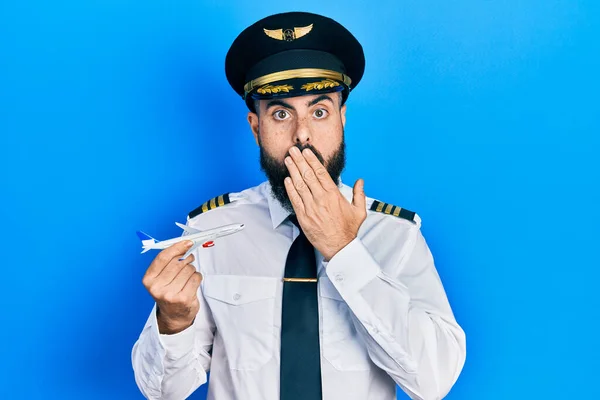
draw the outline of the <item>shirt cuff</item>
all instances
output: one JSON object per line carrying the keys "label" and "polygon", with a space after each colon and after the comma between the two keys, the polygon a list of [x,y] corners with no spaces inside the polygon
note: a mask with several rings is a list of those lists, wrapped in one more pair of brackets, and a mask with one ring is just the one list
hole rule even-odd
{"label": "shirt cuff", "polygon": [[355,238],[327,262],[323,260],[323,265],[330,280],[342,295],[358,292],[379,274],[381,270],[379,266],[368,251],[359,238]]}
{"label": "shirt cuff", "polygon": [[193,350],[195,335],[195,321],[191,326],[180,332],[173,334],[161,334],[158,329],[158,324],[156,314],[156,306],[155,304],[152,314],[153,324],[155,332],[158,337],[160,345],[170,357],[178,358],[188,353]]}

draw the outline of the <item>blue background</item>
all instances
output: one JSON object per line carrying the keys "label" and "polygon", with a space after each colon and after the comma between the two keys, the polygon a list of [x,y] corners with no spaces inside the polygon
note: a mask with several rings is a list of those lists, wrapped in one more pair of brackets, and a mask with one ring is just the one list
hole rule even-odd
{"label": "blue background", "polygon": [[[520,399],[599,398],[597,337],[600,218],[599,109],[600,33],[597,1],[474,1],[302,2],[262,1],[240,2],[202,1],[5,1],[0,4],[0,130],[1,312],[0,399],[106,399],[141,398],[133,378],[129,354],[153,304],[140,279],[155,253],[141,254],[135,231],[141,228],[163,240],[181,234],[174,221],[185,222],[186,213],[211,197],[255,185],[264,179],[258,167],[258,151],[246,122],[246,107],[227,85],[223,63],[228,46],[243,28],[268,14],[299,9],[325,14],[345,24],[365,46],[367,73],[348,103],[346,184],[363,176],[368,195],[417,211],[457,319],[467,332],[467,363],[448,399]],[[203,387],[192,398],[205,398]]]}

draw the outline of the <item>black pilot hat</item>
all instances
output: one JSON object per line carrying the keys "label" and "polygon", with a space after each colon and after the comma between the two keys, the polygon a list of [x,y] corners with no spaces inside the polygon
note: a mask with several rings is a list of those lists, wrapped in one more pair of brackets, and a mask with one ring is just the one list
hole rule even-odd
{"label": "black pilot hat", "polygon": [[245,101],[250,110],[254,111],[254,100],[280,98],[342,91],[343,103],[347,99],[349,92],[356,87],[363,75],[365,62],[362,46],[354,36],[338,22],[320,15],[303,12],[289,12],[269,16],[258,21],[241,32],[232,44],[226,56],[225,65],[226,76],[231,86]]}

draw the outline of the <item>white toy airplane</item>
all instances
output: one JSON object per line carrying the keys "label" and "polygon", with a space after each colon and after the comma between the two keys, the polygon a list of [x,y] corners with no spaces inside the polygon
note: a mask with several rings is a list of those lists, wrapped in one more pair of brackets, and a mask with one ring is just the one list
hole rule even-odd
{"label": "white toy airplane", "polygon": [[244,224],[238,224],[240,223],[226,225],[208,230],[202,231],[176,222],[176,225],[183,229],[188,235],[162,241],[158,241],[152,237],[141,231],[137,231],[138,236],[142,242],[143,249],[142,254],[150,250],[155,249],[161,250],[181,241],[188,240],[193,242],[192,246],[181,259],[185,259],[199,246],[206,248],[214,246],[214,239],[238,232],[244,228]]}

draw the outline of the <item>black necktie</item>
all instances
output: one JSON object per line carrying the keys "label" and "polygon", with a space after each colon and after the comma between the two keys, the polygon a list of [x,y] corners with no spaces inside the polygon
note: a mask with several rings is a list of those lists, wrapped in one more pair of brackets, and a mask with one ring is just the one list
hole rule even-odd
{"label": "black necktie", "polygon": [[317,293],[317,272],[314,248],[302,231],[294,214],[288,218],[300,229],[300,233],[293,243],[289,251],[286,262],[282,304],[281,347],[280,385],[280,400],[322,400],[320,357],[319,332],[319,321]]}

